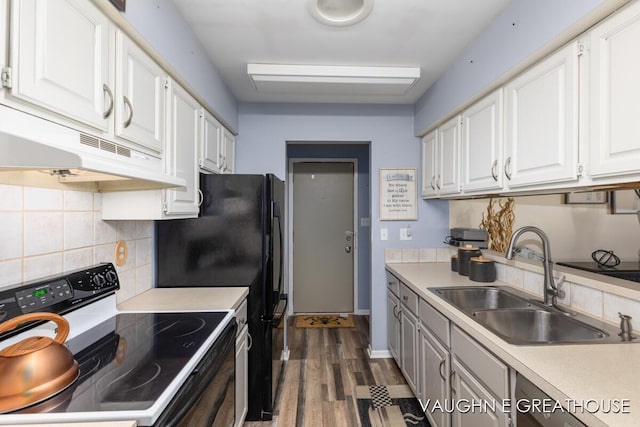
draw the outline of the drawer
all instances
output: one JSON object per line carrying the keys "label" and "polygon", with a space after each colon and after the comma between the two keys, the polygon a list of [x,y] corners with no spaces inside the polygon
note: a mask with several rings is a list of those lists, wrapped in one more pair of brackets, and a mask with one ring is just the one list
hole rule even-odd
{"label": "drawer", "polygon": [[451,336],[451,345],[452,351],[456,358],[462,362],[473,374],[480,381],[499,399],[505,399],[509,398],[509,367],[497,358],[472,338],[454,325]]}
{"label": "drawer", "polygon": [[409,289],[404,283],[400,283],[400,297],[401,303],[411,311],[414,315],[418,316],[418,303],[419,299],[416,293]]}
{"label": "drawer", "polygon": [[398,297],[399,297],[399,280],[388,271],[386,271],[386,279],[387,287],[392,293]]}
{"label": "drawer", "polygon": [[247,300],[245,299],[236,310],[237,335],[239,335],[241,332],[243,328],[247,323]]}
{"label": "drawer", "polygon": [[421,323],[433,332],[433,333],[447,349],[450,348],[450,335],[449,320],[424,300],[420,299],[419,304],[419,316]]}

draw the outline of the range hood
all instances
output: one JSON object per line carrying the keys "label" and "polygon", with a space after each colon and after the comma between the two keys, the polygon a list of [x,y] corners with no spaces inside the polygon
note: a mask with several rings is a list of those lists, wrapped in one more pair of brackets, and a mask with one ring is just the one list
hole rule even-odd
{"label": "range hood", "polygon": [[112,141],[85,134],[75,130],[5,106],[0,106],[0,181],[4,172],[42,172],[35,176],[65,184],[91,183],[96,191],[114,191],[168,188],[185,186],[186,180],[162,173],[162,162],[160,158],[143,153]]}

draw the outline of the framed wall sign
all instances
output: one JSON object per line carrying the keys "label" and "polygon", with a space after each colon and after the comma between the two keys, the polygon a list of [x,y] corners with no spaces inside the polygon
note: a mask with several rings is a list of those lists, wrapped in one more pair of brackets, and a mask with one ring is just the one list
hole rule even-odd
{"label": "framed wall sign", "polygon": [[393,169],[389,168],[380,168],[379,173],[380,199],[380,220],[417,220],[417,199],[416,168]]}

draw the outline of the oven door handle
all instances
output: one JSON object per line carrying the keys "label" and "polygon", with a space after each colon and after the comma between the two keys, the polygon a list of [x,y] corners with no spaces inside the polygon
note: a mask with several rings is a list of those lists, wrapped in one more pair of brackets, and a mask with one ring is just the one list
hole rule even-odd
{"label": "oven door handle", "polygon": [[271,323],[272,327],[277,328],[282,320],[287,310],[288,302],[288,294],[285,293],[280,295],[280,301],[284,300],[285,302],[284,307],[281,313],[274,313],[274,315],[272,319],[271,318]]}

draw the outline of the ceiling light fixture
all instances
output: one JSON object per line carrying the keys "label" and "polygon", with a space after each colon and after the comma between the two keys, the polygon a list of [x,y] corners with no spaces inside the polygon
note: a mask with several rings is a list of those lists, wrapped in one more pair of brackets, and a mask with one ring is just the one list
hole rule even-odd
{"label": "ceiling light fixture", "polygon": [[414,67],[383,67],[349,66],[299,65],[265,64],[247,64],[247,72],[253,85],[258,91],[267,92],[284,91],[311,94],[405,95],[420,77],[420,68]]}
{"label": "ceiling light fixture", "polygon": [[309,12],[318,22],[332,26],[346,26],[353,25],[365,19],[370,14],[373,7],[373,0],[307,0],[307,5]]}

